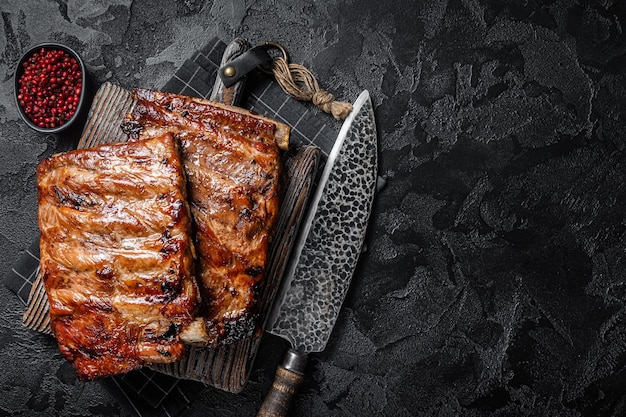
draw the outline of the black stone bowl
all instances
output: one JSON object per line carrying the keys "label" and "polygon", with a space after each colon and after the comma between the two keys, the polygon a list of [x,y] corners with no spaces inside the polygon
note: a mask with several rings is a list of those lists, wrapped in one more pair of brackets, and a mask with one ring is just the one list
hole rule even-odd
{"label": "black stone bowl", "polygon": [[[64,45],[56,43],[42,43],[31,48],[23,54],[17,65],[14,76],[14,96],[16,105],[19,113],[23,121],[30,127],[38,132],[52,134],[64,131],[75,125],[83,119],[83,115],[88,108],[87,97],[87,85],[88,81],[86,68],[83,61],[77,52],[70,48]],[[82,82],[82,86],[79,99],[74,114],[66,121],[59,126],[51,127],[41,127],[34,123],[27,115],[24,109],[20,104],[18,99],[19,89],[19,80],[25,71],[23,65],[24,62],[31,58],[33,54],[43,49],[50,50],[61,50],[75,58],[80,67]]]}

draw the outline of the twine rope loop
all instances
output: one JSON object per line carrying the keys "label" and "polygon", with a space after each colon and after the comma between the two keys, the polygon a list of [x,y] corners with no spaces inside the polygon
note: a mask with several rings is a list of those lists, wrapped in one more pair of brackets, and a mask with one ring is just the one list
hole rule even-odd
{"label": "twine rope loop", "polygon": [[333,95],[327,91],[321,88],[316,78],[307,68],[302,65],[289,63],[285,49],[278,44],[271,42],[267,42],[265,46],[278,48],[282,51],[283,56],[274,59],[271,70],[276,80],[286,94],[298,100],[311,102],[325,112],[331,114],[338,120],[346,118],[352,109],[352,103],[337,101]]}

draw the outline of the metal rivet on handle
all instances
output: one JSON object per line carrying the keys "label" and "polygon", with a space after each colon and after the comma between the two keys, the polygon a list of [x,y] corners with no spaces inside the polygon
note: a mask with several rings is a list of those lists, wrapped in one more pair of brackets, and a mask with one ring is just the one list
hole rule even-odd
{"label": "metal rivet on handle", "polygon": [[236,71],[235,67],[228,65],[230,66],[226,66],[223,70],[223,74],[227,77],[233,77],[236,75]]}

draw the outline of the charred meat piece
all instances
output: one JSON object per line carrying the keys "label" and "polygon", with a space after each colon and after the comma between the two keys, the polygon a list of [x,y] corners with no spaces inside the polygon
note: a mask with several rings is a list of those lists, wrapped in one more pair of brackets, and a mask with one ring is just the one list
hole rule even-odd
{"label": "charred meat piece", "polygon": [[191,218],[186,199],[186,181],[177,141],[170,133],[146,140],[114,144],[72,151],[43,160],[37,168],[41,262],[42,275],[50,306],[51,327],[64,357],[72,363],[79,377],[86,380],[128,372],[147,363],[161,363],[179,360],[187,353],[179,332],[194,319],[200,300],[194,273],[194,253]]}
{"label": "charred meat piece", "polygon": [[195,228],[195,241],[198,257],[197,277],[202,296],[200,320],[184,329],[181,336],[188,343],[206,346],[228,344],[251,335],[258,329],[257,299],[266,273],[268,250],[279,208],[279,185],[282,170],[280,160],[279,147],[287,148],[289,130],[288,126],[237,108],[205,100],[148,90],[137,89],[133,93],[137,103],[125,123],[126,132],[140,139],[158,136],[166,132],[174,133],[181,142],[184,165],[188,180],[189,200]]}

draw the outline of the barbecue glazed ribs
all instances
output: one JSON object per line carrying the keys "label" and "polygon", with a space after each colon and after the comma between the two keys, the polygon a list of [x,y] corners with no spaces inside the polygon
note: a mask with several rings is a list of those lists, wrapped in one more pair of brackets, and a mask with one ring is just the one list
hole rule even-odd
{"label": "barbecue glazed ribs", "polygon": [[187,343],[204,346],[228,344],[251,335],[258,329],[257,299],[266,273],[268,246],[279,211],[279,183],[281,172],[279,148],[288,148],[289,126],[238,108],[206,100],[136,88],[133,92],[136,104],[123,127],[131,138],[145,139],[171,132],[180,140],[184,165],[188,180],[189,200],[195,228],[195,242],[198,258],[197,279],[203,299],[198,320],[183,330],[181,336]]}
{"label": "barbecue glazed ribs", "polygon": [[107,145],[55,155],[41,162],[37,170],[41,259],[41,271],[50,306],[51,327],[64,357],[72,363],[79,377],[86,380],[127,372],[148,363],[162,363],[180,360],[187,351],[178,333],[194,319],[200,299],[194,275],[194,252],[191,230],[191,219],[186,199],[185,177],[176,141],[170,133],[142,141]]}

